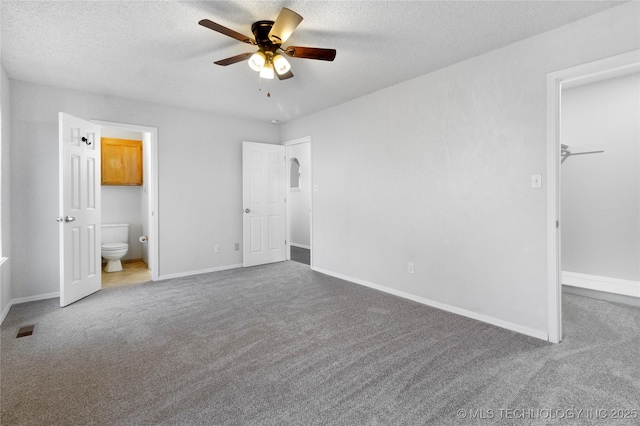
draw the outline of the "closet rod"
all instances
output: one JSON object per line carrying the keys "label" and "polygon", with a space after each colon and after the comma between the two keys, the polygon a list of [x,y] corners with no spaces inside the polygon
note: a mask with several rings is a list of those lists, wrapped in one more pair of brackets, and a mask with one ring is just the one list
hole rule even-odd
{"label": "closet rod", "polygon": [[569,150],[569,146],[564,144],[561,144],[561,154],[562,158],[561,160],[561,164],[564,163],[569,156],[581,155],[585,154],[602,153],[605,151],[603,150],[586,151],[582,152],[573,152]]}

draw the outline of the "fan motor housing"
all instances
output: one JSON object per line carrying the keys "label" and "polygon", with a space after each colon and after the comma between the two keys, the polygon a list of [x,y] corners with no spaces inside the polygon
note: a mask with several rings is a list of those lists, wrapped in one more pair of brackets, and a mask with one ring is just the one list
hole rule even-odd
{"label": "fan motor housing", "polygon": [[254,35],[257,45],[260,46],[263,50],[268,51],[274,52],[278,49],[279,45],[275,44],[269,39],[268,35],[271,30],[272,26],[274,25],[274,21],[262,20],[253,23],[251,27],[252,32]]}

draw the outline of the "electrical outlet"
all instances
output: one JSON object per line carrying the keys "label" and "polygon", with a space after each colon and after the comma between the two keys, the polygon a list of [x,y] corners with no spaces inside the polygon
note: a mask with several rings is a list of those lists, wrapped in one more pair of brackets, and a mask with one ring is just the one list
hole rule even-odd
{"label": "electrical outlet", "polygon": [[412,263],[408,263],[408,272],[409,274],[413,274],[414,272],[414,264]]}
{"label": "electrical outlet", "polygon": [[220,245],[216,245],[215,248],[215,252],[216,254],[220,253],[221,250]]}
{"label": "electrical outlet", "polygon": [[240,249],[240,245],[239,243],[235,243],[235,251],[239,251]]}

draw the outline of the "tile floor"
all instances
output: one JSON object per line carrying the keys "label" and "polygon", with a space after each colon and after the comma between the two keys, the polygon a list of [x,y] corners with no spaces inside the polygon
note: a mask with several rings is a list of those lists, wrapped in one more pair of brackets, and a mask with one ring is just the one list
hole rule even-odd
{"label": "tile floor", "polygon": [[151,280],[151,272],[148,268],[146,263],[140,259],[133,259],[133,260],[122,261],[123,270],[121,271],[108,273],[104,271],[104,266],[103,264],[102,277],[102,288],[113,287],[143,282]]}

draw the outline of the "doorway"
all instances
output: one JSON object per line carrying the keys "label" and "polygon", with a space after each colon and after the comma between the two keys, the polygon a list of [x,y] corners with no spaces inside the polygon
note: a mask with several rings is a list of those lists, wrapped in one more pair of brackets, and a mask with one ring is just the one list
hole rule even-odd
{"label": "doorway", "polygon": [[640,306],[640,159],[640,71],[616,76],[584,84],[581,80],[561,86],[561,133],[560,200],[562,221],[561,240],[561,256],[562,292],[588,297]]}
{"label": "doorway", "polygon": [[159,273],[158,254],[158,198],[157,194],[158,182],[158,160],[157,129],[152,127],[93,120],[93,122],[102,126],[102,137],[135,140],[142,140],[143,160],[142,170],[143,178],[141,186],[101,186],[102,200],[102,223],[129,223],[129,251],[122,261],[123,271],[108,273],[102,272],[103,281],[102,288],[158,280]]}
{"label": "doorway", "polygon": [[560,171],[562,155],[561,126],[561,91],[563,86],[580,83],[585,84],[633,73],[640,71],[640,51],[637,50],[613,57],[600,60],[548,74],[547,81],[547,220],[548,310],[548,341],[558,344],[562,339],[562,279],[561,246],[562,221],[561,216],[561,176]]}
{"label": "doorway", "polygon": [[[108,184],[102,179],[101,192],[101,217],[103,225],[125,225],[128,230],[128,247],[126,255],[121,259],[121,270],[111,272],[107,272],[106,262],[103,258],[102,277],[102,288],[114,287],[143,282],[151,280],[151,272],[148,266],[147,231],[149,227],[148,222],[148,217],[145,213],[148,209],[147,189],[148,181],[148,171],[144,164],[148,164],[149,149],[148,142],[148,134],[111,127],[102,127],[101,132],[102,142],[101,147],[102,159],[107,153],[105,144],[108,140],[115,144],[126,143],[136,147],[142,146],[141,152],[142,156],[142,181],[112,184]],[[103,227],[103,239],[105,230]]]}
{"label": "doorway", "polygon": [[283,143],[286,149],[287,179],[287,219],[288,227],[287,231],[288,249],[287,259],[312,266],[312,185],[311,162],[311,137],[307,137]]}

